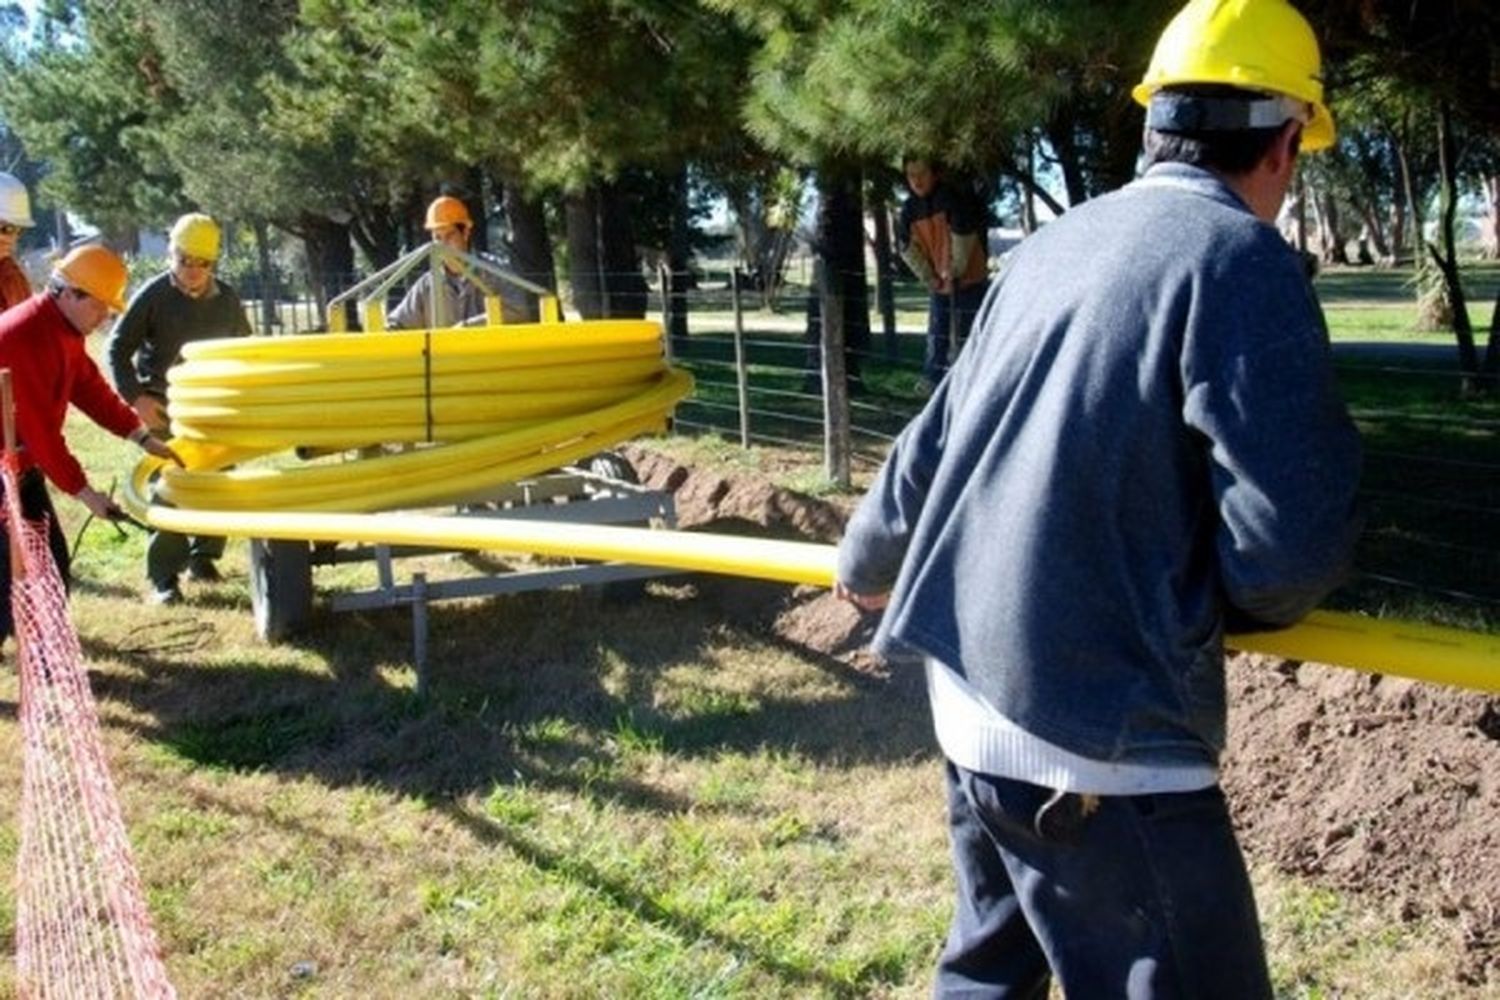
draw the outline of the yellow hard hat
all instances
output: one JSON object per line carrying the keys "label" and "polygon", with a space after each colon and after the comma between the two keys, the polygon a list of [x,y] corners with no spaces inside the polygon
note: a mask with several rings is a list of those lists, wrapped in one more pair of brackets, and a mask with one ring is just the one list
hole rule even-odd
{"label": "yellow hard hat", "polygon": [[125,309],[124,294],[128,280],[125,264],[116,253],[96,243],[74,248],[53,266],[53,276],[70,287],[81,291],[103,302],[117,313]]}
{"label": "yellow hard hat", "polygon": [[1290,97],[1309,105],[1312,111],[1302,134],[1301,149],[1312,151],[1332,146],[1335,136],[1334,122],[1324,100],[1320,51],[1314,32],[1304,17],[1285,0],[1190,0],[1169,24],[1159,39],[1144,79],[1131,92],[1141,106],[1149,106],[1152,95],[1160,88],[1190,84],[1221,84],[1249,90]]}
{"label": "yellow hard hat", "polygon": [[219,258],[221,250],[221,229],[210,216],[200,213],[189,213],[180,217],[171,228],[169,236],[171,249],[187,256],[213,261]]}
{"label": "yellow hard hat", "polygon": [[430,231],[449,226],[460,225],[472,227],[473,223],[468,209],[464,202],[454,197],[445,195],[437,198],[428,206],[424,228]]}

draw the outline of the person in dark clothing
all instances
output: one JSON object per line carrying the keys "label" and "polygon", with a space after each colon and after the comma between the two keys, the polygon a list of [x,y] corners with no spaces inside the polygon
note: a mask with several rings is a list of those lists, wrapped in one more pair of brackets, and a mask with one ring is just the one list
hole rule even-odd
{"label": "person in dark clothing", "polygon": [[[179,218],[170,232],[170,269],[146,283],[133,297],[115,327],[107,346],[108,367],[117,390],[132,406],[154,435],[168,437],[170,424],[167,408],[167,372],[180,361],[184,345],[195,340],[250,335],[251,330],[240,299],[232,287],[217,278],[215,271],[223,242],[219,226],[207,215],[192,212]],[[172,604],[183,599],[177,580],[185,569],[190,579],[212,583],[221,578],[215,562],[224,553],[223,537],[192,537],[152,530],[146,547],[146,573],[155,603]]]}
{"label": "person in dark clothing", "polygon": [[911,271],[929,288],[929,309],[921,387],[928,394],[948,370],[950,346],[962,343],[968,337],[988,285],[986,207],[967,185],[950,181],[938,165],[918,156],[908,156],[902,165],[911,194],[903,204],[898,219],[896,237],[899,252]]}
{"label": "person in dark clothing", "polygon": [[1146,175],[1123,189],[1076,207],[1023,242],[985,300],[973,341],[898,441],[840,543],[836,592],[865,610],[884,609],[875,648],[924,659],[936,735],[944,756],[957,902],[933,990],[938,997],[1046,997],[1054,976],[1067,997],[1268,999],[1272,993],[1253,894],[1217,775],[1227,729],[1224,633],[1290,625],[1316,605],[1347,572],[1358,531],[1359,436],[1337,392],[1324,320],[1299,259],[1272,226],[1302,150],[1333,142],[1313,30],[1284,0],[1191,0],[1164,32],[1136,99],[1146,107]]}

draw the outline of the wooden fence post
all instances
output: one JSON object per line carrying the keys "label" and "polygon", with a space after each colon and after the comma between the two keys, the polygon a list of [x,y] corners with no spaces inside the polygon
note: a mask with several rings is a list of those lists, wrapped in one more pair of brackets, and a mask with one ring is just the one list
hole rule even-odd
{"label": "wooden fence post", "polygon": [[734,351],[738,399],[741,447],[747,450],[750,448],[750,414],[748,394],[748,373],[745,353],[743,315],[739,270],[737,265],[730,270],[730,283],[732,303],[734,315]]}

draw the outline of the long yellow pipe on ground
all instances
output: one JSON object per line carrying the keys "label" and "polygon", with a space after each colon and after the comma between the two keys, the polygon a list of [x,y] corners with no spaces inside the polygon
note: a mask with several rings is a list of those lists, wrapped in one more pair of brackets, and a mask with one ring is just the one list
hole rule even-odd
{"label": "long yellow pipe on ground", "polygon": [[[190,534],[227,535],[278,539],[424,545],[632,563],[828,587],[834,582],[834,546],[713,534],[553,522],[450,517],[401,513],[367,515],[299,512],[229,512],[152,507],[142,502],[141,483],[149,462],[140,467],[127,500],[133,512],[160,529]],[[1227,638],[1233,648],[1500,693],[1500,637],[1441,627],[1319,611],[1288,630]]]}
{"label": "long yellow pipe on ground", "polygon": [[[833,584],[834,548],[823,545],[594,525],[366,512],[435,505],[567,464],[661,426],[676,402],[692,390],[691,377],[667,367],[660,355],[660,327],[639,320],[494,328],[195,342],[185,348],[185,363],[172,370],[170,396],[177,447],[189,469],[164,469],[152,459],[139,464],[126,489],[126,506],[155,528],[183,533],[303,540],[426,545],[614,561],[824,586]],[[1500,638],[1448,628],[1317,611],[1292,629],[1228,638],[1233,648],[1490,691],[1500,691]],[[337,464],[217,471],[271,452],[306,445],[338,448],[390,442],[425,442],[402,452]]]}

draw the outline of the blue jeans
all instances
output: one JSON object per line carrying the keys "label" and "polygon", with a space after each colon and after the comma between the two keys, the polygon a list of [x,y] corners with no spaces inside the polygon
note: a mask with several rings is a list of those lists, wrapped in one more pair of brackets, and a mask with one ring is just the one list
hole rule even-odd
{"label": "blue jeans", "polygon": [[1269,998],[1272,994],[1251,886],[1219,787],[1189,793],[1101,797],[1094,813],[1043,838],[1034,827],[1038,811],[1052,793],[1050,789],[967,771],[947,764],[951,837],[957,881],[957,904],[947,944],[939,962],[934,989],[935,997],[1046,998],[1052,974],[1068,997],[1189,998]]}
{"label": "blue jeans", "polygon": [[924,376],[935,383],[943,377],[949,365],[950,324],[956,316],[958,344],[962,344],[968,337],[989,286],[987,280],[957,289],[954,295],[932,293],[929,299],[929,311],[923,369]]}

